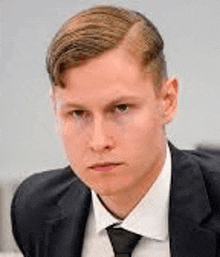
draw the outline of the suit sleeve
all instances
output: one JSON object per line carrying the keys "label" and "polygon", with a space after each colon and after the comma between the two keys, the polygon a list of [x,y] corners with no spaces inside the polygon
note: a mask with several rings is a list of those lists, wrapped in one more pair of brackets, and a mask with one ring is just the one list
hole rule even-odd
{"label": "suit sleeve", "polygon": [[48,257],[48,249],[49,241],[53,235],[51,221],[56,220],[60,218],[60,209],[57,203],[62,195],[65,193],[72,184],[73,178],[73,174],[69,167],[56,170],[52,170],[36,174],[29,177],[19,186],[14,196],[11,206],[11,211],[12,231],[15,239],[21,251],[25,257]]}
{"label": "suit sleeve", "polygon": [[46,201],[48,193],[44,190],[48,186],[48,182],[45,178],[45,174],[35,174],[30,177],[23,182],[18,188],[16,192],[12,201],[11,207],[11,211],[12,231],[16,242],[21,251],[25,257],[30,257],[37,256],[42,257],[47,255],[45,254],[40,256],[39,253],[43,254],[46,250],[41,249],[44,247],[46,249],[45,245],[46,241],[45,239],[46,221],[46,216],[51,209],[49,205]]}
{"label": "suit sleeve", "polygon": [[12,231],[16,242],[21,251],[25,257],[26,257],[30,256],[25,246],[25,241],[27,241],[22,235],[22,228],[24,224],[22,225],[23,222],[20,216],[19,210],[17,210],[17,207],[19,204],[18,196],[19,194],[18,190],[13,199],[11,207],[11,215]]}
{"label": "suit sleeve", "polygon": [[11,213],[12,231],[16,242],[21,251],[25,257],[29,257],[30,256],[29,249],[30,235],[29,237],[30,230],[27,228],[31,225],[30,220],[30,216],[31,216],[29,207],[28,186],[28,181],[25,181],[20,185],[15,194],[12,201],[11,208]]}

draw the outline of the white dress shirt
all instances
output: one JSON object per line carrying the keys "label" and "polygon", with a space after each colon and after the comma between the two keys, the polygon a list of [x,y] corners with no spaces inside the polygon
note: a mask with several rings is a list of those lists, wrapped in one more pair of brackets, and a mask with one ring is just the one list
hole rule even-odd
{"label": "white dress shirt", "polygon": [[116,223],[120,223],[118,226],[142,236],[142,237],[132,253],[132,257],[170,257],[169,235],[168,230],[168,222],[169,202],[171,175],[171,155],[168,145],[166,151],[166,159],[162,171],[148,192],[127,217],[123,220],[119,220],[112,216],[101,203],[94,191],[92,191],[92,203],[86,227],[82,253],[82,257],[113,257],[114,255],[110,241],[107,234],[106,227]]}

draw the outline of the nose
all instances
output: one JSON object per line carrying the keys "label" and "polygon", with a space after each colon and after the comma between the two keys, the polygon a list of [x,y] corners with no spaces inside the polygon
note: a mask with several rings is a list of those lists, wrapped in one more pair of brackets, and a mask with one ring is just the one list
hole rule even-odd
{"label": "nose", "polygon": [[92,134],[90,140],[90,147],[92,151],[99,153],[112,150],[115,146],[115,142],[112,135],[111,135],[107,132],[110,132],[109,124],[107,123],[106,123],[100,119],[94,122],[93,127]]}

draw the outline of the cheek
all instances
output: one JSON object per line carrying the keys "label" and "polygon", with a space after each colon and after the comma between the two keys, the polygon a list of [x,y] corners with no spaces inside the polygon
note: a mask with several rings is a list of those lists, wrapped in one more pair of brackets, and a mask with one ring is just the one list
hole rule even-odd
{"label": "cheek", "polygon": [[61,140],[61,142],[68,157],[71,157],[72,155],[77,156],[77,155],[79,152],[80,148],[83,144],[82,138],[80,134],[79,135],[79,130],[76,129],[75,125],[70,122],[64,122],[60,121],[56,123],[57,131]]}
{"label": "cheek", "polygon": [[63,141],[72,141],[72,139],[77,139],[77,135],[79,135],[79,129],[77,129],[77,125],[70,121],[63,121],[61,118],[59,121],[58,119],[56,125],[58,133]]}
{"label": "cheek", "polygon": [[159,121],[159,120],[154,114],[152,115],[148,113],[145,114],[140,116],[139,116],[134,119],[132,123],[129,124],[129,126],[127,126],[128,137],[129,137],[137,142],[142,142],[146,140],[150,140],[154,134],[156,134],[160,128]]}
{"label": "cheek", "polygon": [[161,143],[163,132],[162,126],[160,122],[160,119],[155,118],[152,114],[151,118],[147,118],[143,116],[133,122],[130,126],[126,126],[124,133],[121,138],[122,141],[123,139],[123,149],[127,152],[129,148],[129,155],[132,156],[136,155],[134,156],[141,158],[142,155],[150,155],[153,149],[157,148]]}

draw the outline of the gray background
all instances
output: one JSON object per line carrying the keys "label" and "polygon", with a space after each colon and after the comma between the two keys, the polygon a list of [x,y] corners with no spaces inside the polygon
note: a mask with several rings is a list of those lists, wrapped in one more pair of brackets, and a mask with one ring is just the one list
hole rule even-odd
{"label": "gray background", "polygon": [[219,48],[220,36],[220,0],[172,0],[113,1],[39,0],[1,0],[1,34],[0,49],[1,57],[0,62],[1,66],[0,75],[1,91],[0,108],[1,136],[0,155],[1,160],[0,179],[23,178],[34,172],[64,166],[66,162],[58,141],[54,127],[54,119],[49,107],[48,94],[50,85],[46,74],[44,61],[46,49],[53,35],[64,21],[77,11],[95,4],[116,4],[135,9],[146,14],[158,27],[165,41],[165,52],[167,59],[169,75],[177,74],[180,80],[179,112],[175,120],[168,129],[168,136],[174,144],[181,148],[193,148],[199,143],[209,144],[220,146],[220,89],[219,80],[220,52]]}

